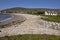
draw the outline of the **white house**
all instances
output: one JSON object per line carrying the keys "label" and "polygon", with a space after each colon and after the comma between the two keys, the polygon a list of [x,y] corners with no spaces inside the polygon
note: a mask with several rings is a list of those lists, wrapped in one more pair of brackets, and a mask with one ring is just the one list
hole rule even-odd
{"label": "white house", "polygon": [[45,11],[45,15],[57,15],[60,14],[56,11],[52,10],[47,10],[49,11]]}

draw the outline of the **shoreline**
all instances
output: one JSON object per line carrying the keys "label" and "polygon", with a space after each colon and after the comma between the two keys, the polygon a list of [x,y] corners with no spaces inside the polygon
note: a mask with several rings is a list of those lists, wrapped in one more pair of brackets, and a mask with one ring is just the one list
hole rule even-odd
{"label": "shoreline", "polygon": [[8,18],[0,21],[0,25],[4,25],[7,24],[13,20],[14,16],[10,15],[12,16]]}

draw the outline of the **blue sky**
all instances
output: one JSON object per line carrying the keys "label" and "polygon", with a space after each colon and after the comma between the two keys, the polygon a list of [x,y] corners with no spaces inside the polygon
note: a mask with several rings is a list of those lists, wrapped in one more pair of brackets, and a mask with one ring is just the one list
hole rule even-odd
{"label": "blue sky", "polygon": [[8,8],[16,7],[20,7],[31,8],[60,8],[60,0],[0,0],[0,10]]}

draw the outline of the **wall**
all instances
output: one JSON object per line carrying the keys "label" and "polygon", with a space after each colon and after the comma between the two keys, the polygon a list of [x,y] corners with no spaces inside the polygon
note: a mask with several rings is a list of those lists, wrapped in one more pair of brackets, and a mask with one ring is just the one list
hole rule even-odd
{"label": "wall", "polygon": [[45,11],[45,15],[57,15],[57,13],[51,12],[47,13],[49,12]]}
{"label": "wall", "polygon": [[57,30],[60,30],[60,23],[52,22],[41,20],[41,24],[44,26],[42,27],[49,28]]}

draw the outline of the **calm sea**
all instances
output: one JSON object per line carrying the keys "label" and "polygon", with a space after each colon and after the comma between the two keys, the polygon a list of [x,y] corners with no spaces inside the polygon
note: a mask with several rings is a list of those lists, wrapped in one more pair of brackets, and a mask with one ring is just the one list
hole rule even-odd
{"label": "calm sea", "polygon": [[0,14],[0,21],[2,21],[3,20],[11,17],[11,15],[7,14]]}

